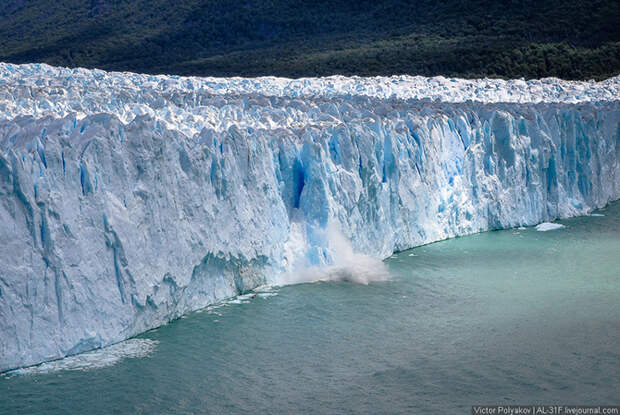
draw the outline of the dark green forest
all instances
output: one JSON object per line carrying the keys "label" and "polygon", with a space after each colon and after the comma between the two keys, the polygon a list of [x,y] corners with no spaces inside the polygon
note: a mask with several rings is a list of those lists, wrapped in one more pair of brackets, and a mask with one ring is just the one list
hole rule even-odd
{"label": "dark green forest", "polygon": [[294,77],[340,74],[349,75],[379,75],[408,74],[477,77],[537,78],[555,76],[567,79],[603,79],[620,73],[620,1],[537,0],[488,1],[370,0],[185,0],[4,0],[0,6],[0,61],[17,63],[44,62],[55,65],[153,73],[173,73],[185,75],[240,76],[272,75]]}

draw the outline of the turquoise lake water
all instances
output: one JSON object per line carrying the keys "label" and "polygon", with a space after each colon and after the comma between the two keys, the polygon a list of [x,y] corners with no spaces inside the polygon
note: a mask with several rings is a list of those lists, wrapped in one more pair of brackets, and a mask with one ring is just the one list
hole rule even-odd
{"label": "turquoise lake water", "polygon": [[402,252],[385,261],[392,279],[367,285],[341,282],[326,282],[288,286],[195,313],[114,348],[18,374],[0,376],[0,414],[197,413],[231,414],[244,413],[277,414],[361,414],[470,413],[472,404],[534,404],[617,405],[620,401],[620,202],[591,216],[560,221],[565,229],[538,233],[534,228],[491,232],[449,240]]}

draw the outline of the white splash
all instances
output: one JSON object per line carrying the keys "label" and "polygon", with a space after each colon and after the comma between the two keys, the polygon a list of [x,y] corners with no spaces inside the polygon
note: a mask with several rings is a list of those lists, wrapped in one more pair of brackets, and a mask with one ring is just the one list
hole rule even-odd
{"label": "white splash", "polygon": [[355,251],[351,243],[339,230],[335,224],[330,223],[325,231],[328,242],[325,254],[329,261],[327,264],[307,265],[295,268],[291,271],[282,275],[279,280],[279,285],[284,285],[324,281],[347,282],[362,284],[366,285],[372,282],[387,281],[390,276],[388,269],[384,262],[379,258],[361,253]]}

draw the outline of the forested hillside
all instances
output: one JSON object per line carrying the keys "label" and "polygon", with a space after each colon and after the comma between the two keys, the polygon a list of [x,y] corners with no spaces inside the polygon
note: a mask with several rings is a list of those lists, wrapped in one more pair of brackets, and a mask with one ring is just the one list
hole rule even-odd
{"label": "forested hillside", "polygon": [[19,63],[44,62],[57,65],[143,72],[227,76],[273,75],[294,77],[339,74],[376,75],[409,74],[473,77],[489,76],[534,78],[552,76],[570,79],[606,78],[620,73],[620,1],[551,0],[547,1],[523,0],[502,1],[480,0],[465,1],[397,0],[376,1],[366,0],[186,0],[5,0],[0,6],[0,61]]}

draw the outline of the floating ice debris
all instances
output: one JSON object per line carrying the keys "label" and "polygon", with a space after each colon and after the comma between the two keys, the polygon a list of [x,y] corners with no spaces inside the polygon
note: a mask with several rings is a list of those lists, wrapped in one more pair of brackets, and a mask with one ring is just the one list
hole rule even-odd
{"label": "floating ice debris", "polygon": [[256,297],[258,295],[255,293],[247,293],[249,294],[245,294],[237,296],[236,299],[243,301],[246,300],[252,299]]}
{"label": "floating ice debris", "polygon": [[277,287],[275,287],[271,285],[262,285],[258,287],[257,287],[252,291],[258,293],[267,292],[272,292],[277,291]]}
{"label": "floating ice debris", "polygon": [[88,370],[101,368],[113,365],[126,358],[141,358],[149,356],[155,349],[159,341],[150,339],[136,339],[134,338],[99,349],[63,358],[63,359],[43,363],[39,365],[13,370],[6,373],[6,376],[47,373],[68,370]]}
{"label": "floating ice debris", "polygon": [[278,294],[279,293],[271,292],[266,292],[262,293],[259,293],[258,296],[262,298],[272,297],[273,296],[277,296]]}
{"label": "floating ice debris", "polygon": [[564,228],[565,226],[561,224],[555,223],[544,222],[536,226],[536,230],[540,232],[542,232],[556,230]]}

